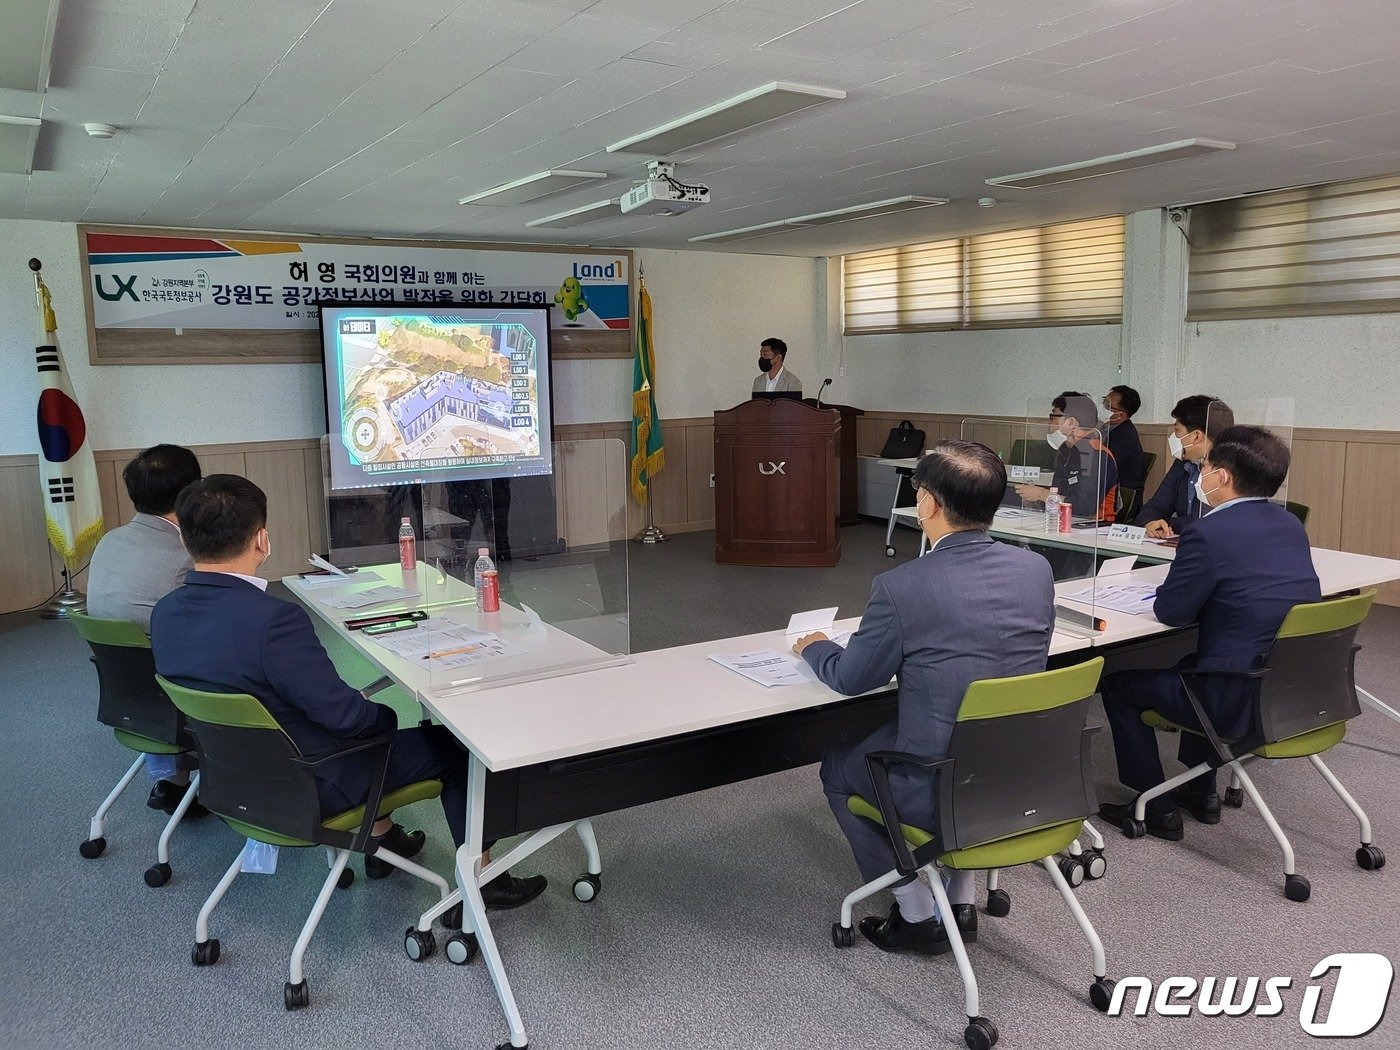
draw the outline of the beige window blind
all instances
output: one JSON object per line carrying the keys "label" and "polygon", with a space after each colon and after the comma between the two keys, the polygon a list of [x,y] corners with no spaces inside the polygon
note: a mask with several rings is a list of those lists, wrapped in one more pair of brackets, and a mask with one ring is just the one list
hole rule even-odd
{"label": "beige window blind", "polygon": [[1282,191],[1202,205],[1192,209],[1187,318],[1197,320],[1400,311],[1400,175]]}
{"label": "beige window blind", "polygon": [[1124,217],[1111,217],[854,254],[843,257],[844,333],[859,334],[1116,322],[1121,321],[1124,256]]}

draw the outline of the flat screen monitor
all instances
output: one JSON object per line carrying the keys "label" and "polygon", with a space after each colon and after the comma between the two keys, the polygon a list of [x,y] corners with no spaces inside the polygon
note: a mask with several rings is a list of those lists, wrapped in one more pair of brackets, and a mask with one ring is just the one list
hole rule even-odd
{"label": "flat screen monitor", "polygon": [[762,399],[767,400],[788,399],[802,401],[802,393],[799,391],[793,391],[758,391],[752,392],[751,399]]}
{"label": "flat screen monitor", "polygon": [[396,485],[497,479],[552,473],[548,307],[476,307],[448,304],[323,304],[319,307],[332,491]]}

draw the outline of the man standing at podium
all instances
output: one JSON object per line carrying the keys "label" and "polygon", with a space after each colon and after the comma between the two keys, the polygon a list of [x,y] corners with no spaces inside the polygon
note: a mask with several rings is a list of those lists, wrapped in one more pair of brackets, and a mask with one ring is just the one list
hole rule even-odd
{"label": "man standing at podium", "polygon": [[802,388],[800,377],[783,367],[787,350],[785,341],[775,337],[764,339],[760,346],[759,366],[761,373],[754,381],[752,391],[758,393],[793,392],[800,397]]}

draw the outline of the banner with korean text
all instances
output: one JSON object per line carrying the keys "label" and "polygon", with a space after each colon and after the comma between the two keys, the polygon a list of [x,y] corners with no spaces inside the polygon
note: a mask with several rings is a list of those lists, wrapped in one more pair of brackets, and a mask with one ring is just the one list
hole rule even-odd
{"label": "banner with korean text", "polygon": [[475,306],[549,306],[554,357],[631,357],[630,287],[633,261],[629,251],[400,241],[357,242],[311,238],[283,239],[262,235],[82,227],[80,233],[93,363],[266,363],[319,360],[318,303],[457,303]]}

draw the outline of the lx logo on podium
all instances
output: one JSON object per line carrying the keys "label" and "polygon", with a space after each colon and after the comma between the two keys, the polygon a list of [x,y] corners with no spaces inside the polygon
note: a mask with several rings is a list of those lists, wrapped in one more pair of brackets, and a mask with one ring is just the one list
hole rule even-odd
{"label": "lx logo on podium", "polygon": [[762,463],[758,464],[759,473],[765,476],[771,476],[777,474],[784,474],[785,461],[776,463],[769,461],[766,465]]}

